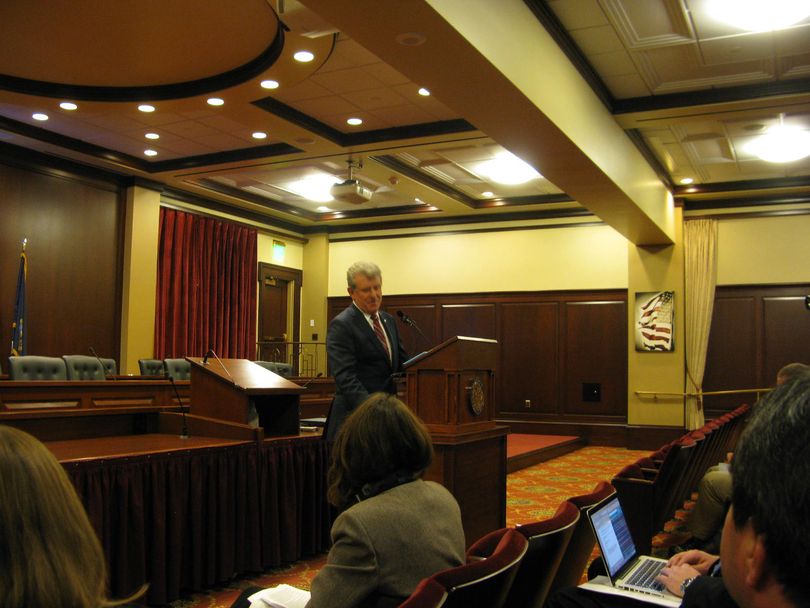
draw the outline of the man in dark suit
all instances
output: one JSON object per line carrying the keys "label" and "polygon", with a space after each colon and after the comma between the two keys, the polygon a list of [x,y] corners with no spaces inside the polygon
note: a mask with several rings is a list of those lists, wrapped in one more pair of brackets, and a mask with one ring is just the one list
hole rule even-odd
{"label": "man in dark suit", "polygon": [[395,393],[393,375],[402,371],[402,363],[408,358],[402,346],[395,320],[392,316],[380,310],[382,299],[382,284],[381,271],[377,265],[369,262],[356,262],[347,270],[347,287],[353,303],[330,322],[327,334],[327,351],[329,366],[336,383],[336,392],[329,415],[325,433],[327,440],[333,441],[346,416],[372,393],[380,391]]}

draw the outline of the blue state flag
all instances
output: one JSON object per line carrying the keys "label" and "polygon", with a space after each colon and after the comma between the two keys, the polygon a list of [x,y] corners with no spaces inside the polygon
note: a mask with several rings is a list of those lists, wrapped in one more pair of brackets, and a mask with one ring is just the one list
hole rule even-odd
{"label": "blue state flag", "polygon": [[26,342],[27,332],[25,320],[26,314],[26,305],[25,298],[27,275],[27,259],[24,247],[20,255],[20,263],[17,284],[14,314],[12,323],[11,352],[11,356],[23,356],[26,352]]}

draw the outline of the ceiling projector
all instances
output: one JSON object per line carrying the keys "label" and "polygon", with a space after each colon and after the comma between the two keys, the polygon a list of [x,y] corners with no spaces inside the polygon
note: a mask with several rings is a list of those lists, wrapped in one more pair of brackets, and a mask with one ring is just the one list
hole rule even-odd
{"label": "ceiling projector", "polygon": [[344,202],[354,204],[361,204],[370,200],[373,194],[373,191],[361,185],[359,181],[355,179],[348,179],[342,182],[334,184],[330,189],[330,193],[334,199]]}

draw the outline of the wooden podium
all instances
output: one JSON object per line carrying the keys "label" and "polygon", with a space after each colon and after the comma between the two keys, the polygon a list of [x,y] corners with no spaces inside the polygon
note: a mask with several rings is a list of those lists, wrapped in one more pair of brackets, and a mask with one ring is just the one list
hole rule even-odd
{"label": "wooden podium", "polygon": [[494,372],[498,357],[498,345],[496,340],[456,336],[411,360],[405,367],[405,379],[399,383],[399,395],[425,423],[432,435],[435,454],[434,461],[424,477],[443,484],[453,493],[460,505],[467,543],[471,544],[488,532],[505,526],[506,510],[506,437],[509,427],[497,425],[494,419]]}
{"label": "wooden podium", "polygon": [[203,359],[186,357],[191,364],[191,412],[195,415],[262,427],[266,436],[299,435],[299,395],[306,389],[246,359],[210,359],[203,365]]}

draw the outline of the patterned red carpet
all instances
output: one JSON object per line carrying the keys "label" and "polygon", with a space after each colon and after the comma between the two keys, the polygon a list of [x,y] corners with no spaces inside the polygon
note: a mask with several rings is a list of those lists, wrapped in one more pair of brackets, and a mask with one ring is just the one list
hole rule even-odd
{"label": "patterned red carpet", "polygon": [[[603,479],[609,480],[624,466],[647,454],[647,451],[634,451],[621,448],[586,447],[564,456],[509,474],[507,481],[507,527],[551,516],[562,501],[572,496],[589,492],[597,482]],[[294,563],[287,567],[269,571],[256,577],[237,579],[230,582],[227,587],[212,589],[203,594],[195,594],[186,599],[173,602],[171,608],[228,608],[244,587],[251,585],[266,587],[284,583],[308,589],[312,578],[325,561],[325,555],[311,560]],[[656,544],[660,544],[662,539],[657,539]]]}

